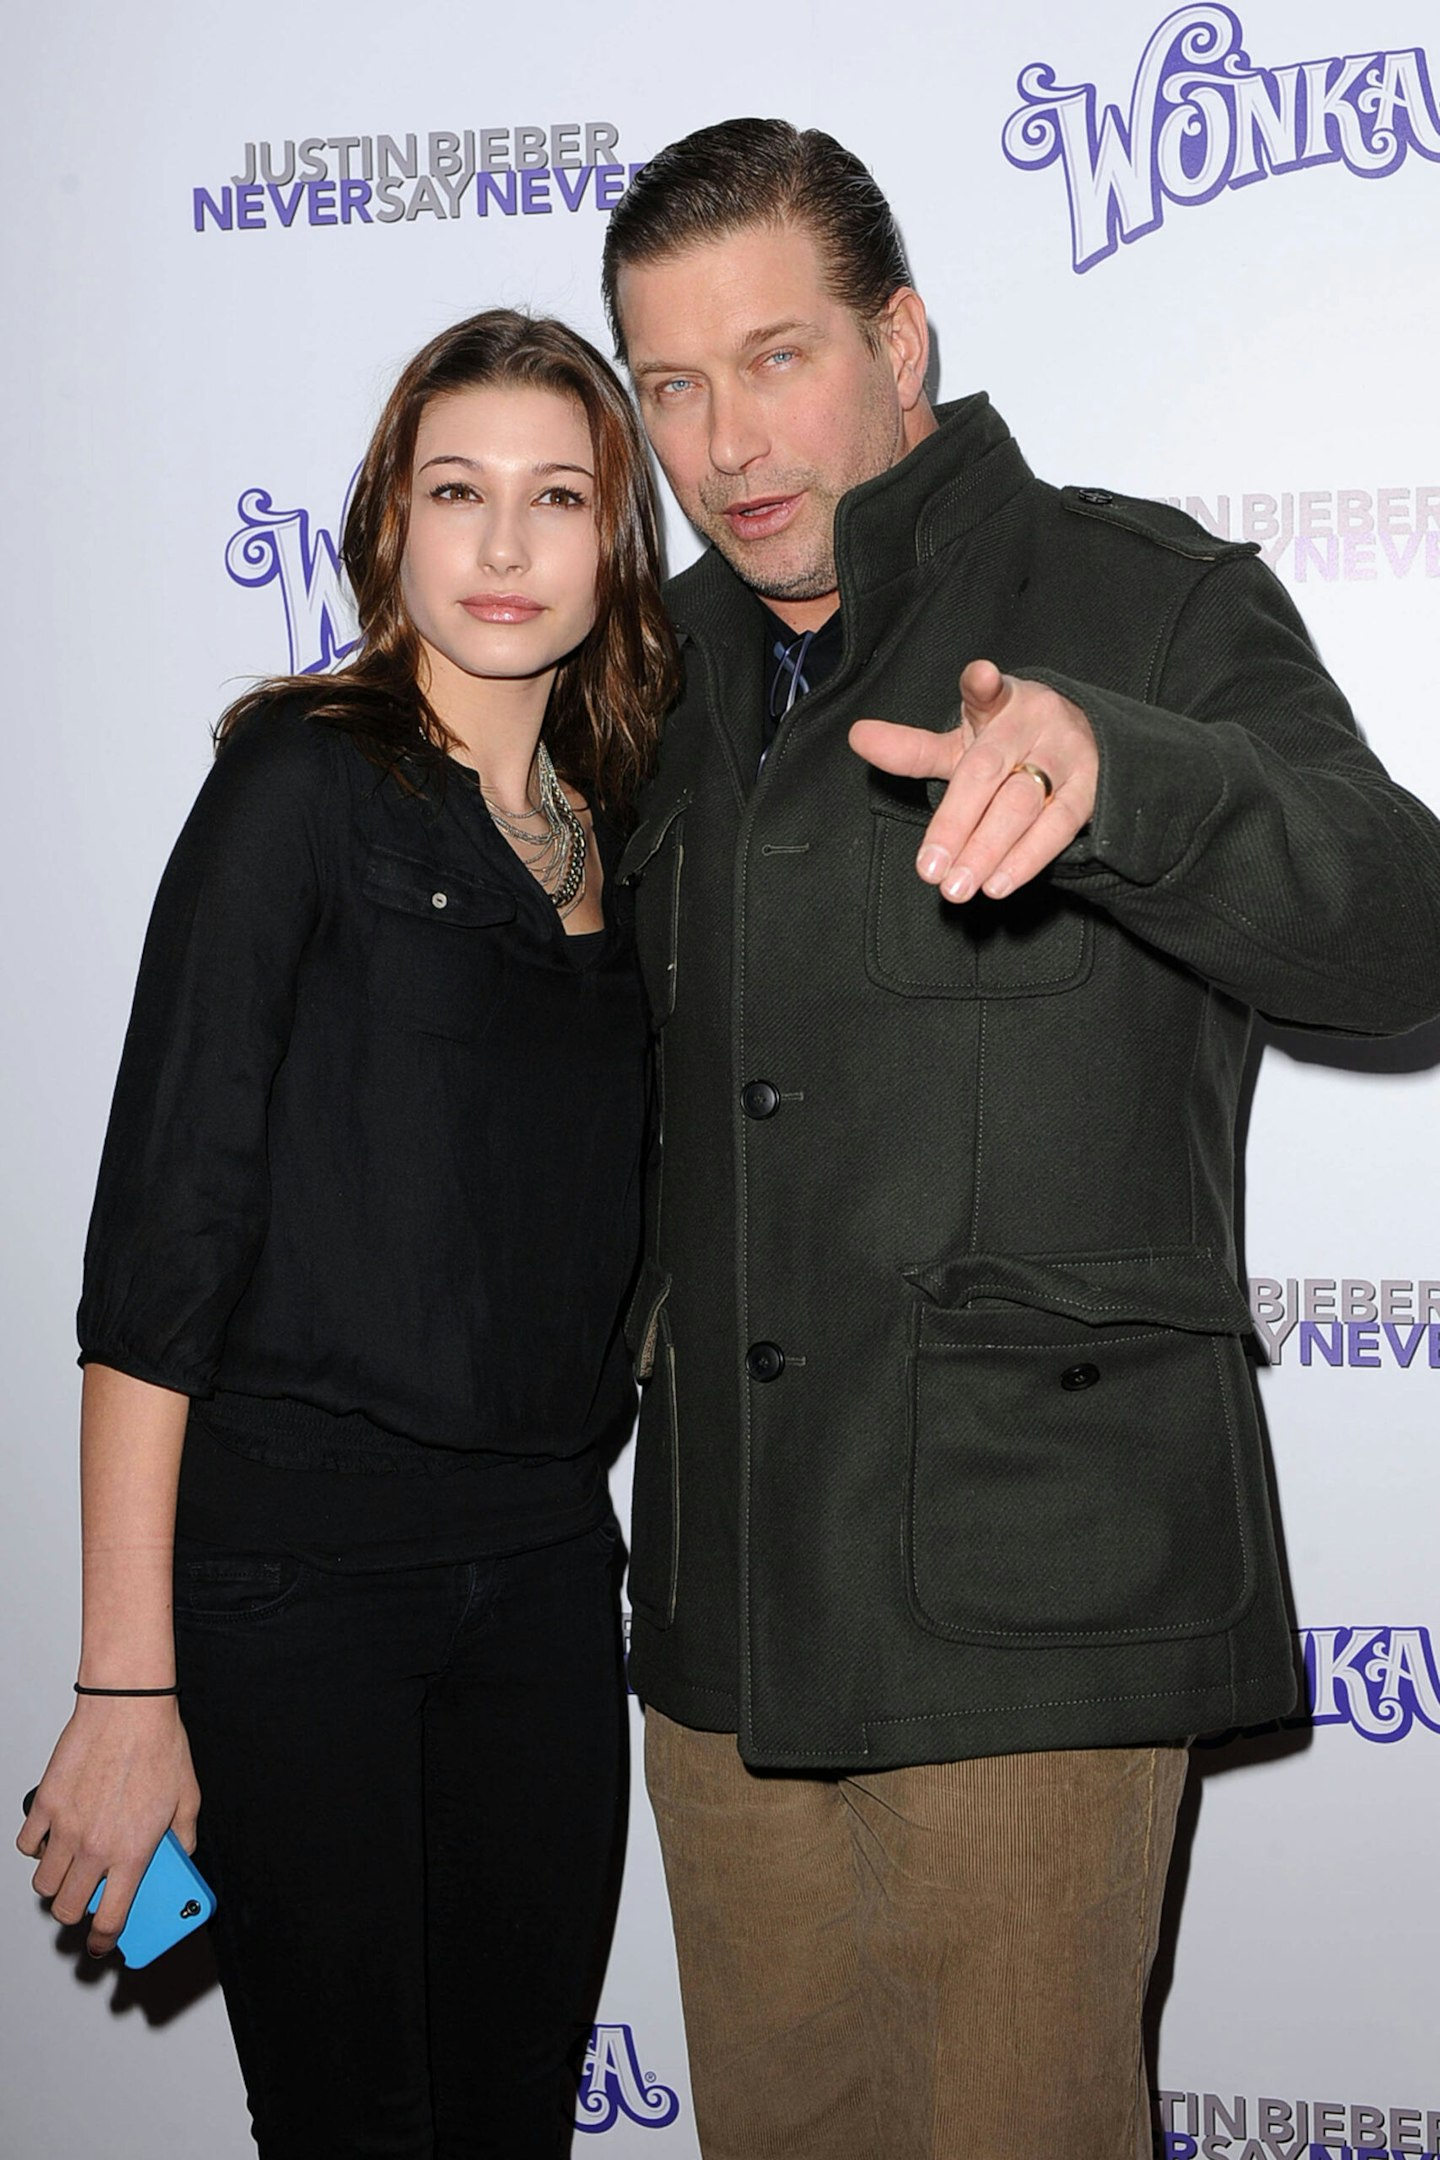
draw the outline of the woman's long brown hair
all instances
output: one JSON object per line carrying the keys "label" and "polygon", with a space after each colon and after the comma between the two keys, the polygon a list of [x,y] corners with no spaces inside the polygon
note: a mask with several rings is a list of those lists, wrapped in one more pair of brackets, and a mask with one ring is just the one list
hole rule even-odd
{"label": "woman's long brown hair", "polygon": [[586,415],[594,449],[598,557],[595,624],[581,645],[559,665],[542,732],[558,770],[590,800],[623,815],[652,765],[661,719],[678,690],[679,666],[674,639],[661,602],[657,511],[646,447],[630,400],[611,368],[587,341],[558,321],[495,308],[437,334],[405,367],[389,397],[358,473],[343,533],[342,558],[357,603],[362,642],[356,656],[334,675],[273,677],[232,703],[215,729],[218,747],[251,712],[282,694],[303,696],[309,715],[353,734],[360,748],[385,769],[398,772],[407,759],[437,764],[455,742],[422,691],[423,647],[404,605],[401,588],[418,426],[427,403],[438,396],[477,387],[510,384],[542,387],[577,400]]}

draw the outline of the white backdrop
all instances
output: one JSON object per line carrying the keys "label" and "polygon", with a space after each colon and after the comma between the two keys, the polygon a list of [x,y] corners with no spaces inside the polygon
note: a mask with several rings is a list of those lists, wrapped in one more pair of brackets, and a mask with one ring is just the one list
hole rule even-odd
{"label": "white backdrop", "polygon": [[[5,807],[5,1297],[4,1754],[15,1800],[36,1777],[70,1698],[76,1611],[73,1318],[87,1205],[144,921],[158,871],[208,759],[208,724],[246,676],[319,662],[350,633],[330,554],[349,477],[397,364],[447,321],[499,301],[561,313],[604,345],[596,281],[605,207],[629,169],[679,133],[733,113],[775,111],[834,132],[870,162],[898,209],[939,339],[942,396],[988,387],[1041,473],[1179,500],[1220,529],[1262,540],[1383,757],[1418,792],[1439,803],[1440,459],[1433,366],[1440,326],[1440,117],[1425,55],[1440,29],[1426,0],[1257,0],[1238,7],[1016,0],[1003,10],[737,0],[708,13],[564,0],[518,13],[362,0],[253,0],[241,11],[170,0],[54,0],[10,15],[3,405],[11,777]],[[1281,1040],[1267,1051],[1254,1095],[1246,1217],[1248,1265],[1280,1358],[1264,1380],[1298,1613],[1315,1678],[1315,1725],[1201,1752],[1158,2050],[1169,2160],[1290,2160],[1440,2147],[1434,1843],[1440,1785],[1440,1616],[1435,1588],[1440,1305],[1434,1034],[1380,1050]],[[4,2149],[20,2157],[239,2160],[250,2148],[218,1996],[187,1952],[139,1977],[83,1971],[30,1898],[16,1858],[0,1952]],[[667,1920],[644,1798],[637,1798],[624,1903],[587,2095],[607,2156],[689,2160],[696,2154]],[[672,517],[672,565],[694,545]]]}

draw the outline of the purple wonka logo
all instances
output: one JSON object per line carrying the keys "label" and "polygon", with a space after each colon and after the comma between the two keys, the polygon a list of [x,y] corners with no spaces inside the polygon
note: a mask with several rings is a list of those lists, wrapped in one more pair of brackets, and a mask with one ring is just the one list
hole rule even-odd
{"label": "purple wonka logo", "polygon": [[1380,1626],[1307,1628],[1299,1632],[1307,1683],[1308,1713],[1299,1722],[1315,1725],[1346,1724],[1367,1741],[1386,1743],[1403,1740],[1416,1724],[1440,1734],[1440,1674],[1427,1627]]}
{"label": "purple wonka logo", "polygon": [[470,216],[532,217],[589,210],[609,214],[640,165],[618,161],[619,131],[606,120],[535,126],[468,128],[416,134],[288,138],[280,148],[268,141],[246,141],[241,171],[220,187],[191,189],[194,231],[242,232],[295,226],[388,225],[429,217],[448,221]]}
{"label": "purple wonka logo", "polygon": [[1381,1278],[1378,1283],[1362,1279],[1250,1278],[1249,1300],[1256,1331],[1272,1364],[1281,1364],[1295,1349],[1290,1361],[1299,1365],[1375,1369],[1392,1367],[1433,1373],[1440,1370],[1440,1280]]}
{"label": "purple wonka logo", "polygon": [[[1366,1741],[1386,1744],[1405,1739],[1416,1727],[1440,1734],[1440,1671],[1428,1627],[1386,1625],[1309,1627],[1298,1631],[1296,1639],[1305,1676],[1304,1701],[1292,1714],[1248,1731],[1303,1730],[1318,1726],[1345,1725]],[[1196,1745],[1203,1748],[1224,1747],[1243,1735],[1239,1728],[1202,1736]]]}
{"label": "purple wonka logo", "polygon": [[596,2134],[612,2129],[621,2115],[646,2128],[663,2129],[674,2123],[680,2114],[680,2099],[674,2090],[658,2081],[653,2071],[642,2071],[631,2027],[626,2024],[595,2024],[586,2051],[577,2101],[575,2127],[582,2132]]}
{"label": "purple wonka logo", "polygon": [[1292,2100],[1165,2090],[1156,2093],[1161,2129],[1160,2160],[1440,2160],[1440,2109],[1380,2108],[1315,2099]]}
{"label": "purple wonka logo", "polygon": [[[321,673],[345,659],[360,642],[355,607],[333,534],[302,508],[277,510],[270,494],[257,487],[242,493],[236,508],[242,524],[226,544],[226,571],[236,583],[253,589],[276,584],[283,604],[289,648],[288,673]],[[343,532],[349,490],[335,530]]]}
{"label": "purple wonka logo", "polygon": [[1333,56],[1266,69],[1250,65],[1240,20],[1228,6],[1197,4],[1180,7],[1165,19],[1144,49],[1124,115],[1114,103],[1099,108],[1095,84],[1061,85],[1047,62],[1024,67],[1016,83],[1024,103],[1004,122],[1003,153],[1017,167],[1037,170],[1061,161],[1069,198],[1074,271],[1082,274],[1126,244],[1161,227],[1169,204],[1191,206],[1276,175],[1339,162],[1360,177],[1383,178],[1400,168],[1410,151],[1440,161],[1440,118],[1424,52],[1417,47]]}

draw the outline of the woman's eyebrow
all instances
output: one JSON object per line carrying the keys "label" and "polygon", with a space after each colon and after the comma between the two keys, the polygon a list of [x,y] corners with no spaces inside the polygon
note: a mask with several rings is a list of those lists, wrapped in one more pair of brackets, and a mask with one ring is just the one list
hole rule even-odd
{"label": "woman's eyebrow", "polygon": [[[546,461],[532,465],[529,469],[533,476],[545,476],[561,472],[575,472],[593,480],[594,474],[590,469],[575,463],[556,461]],[[453,463],[474,471],[484,470],[483,462],[458,453],[452,454],[432,455],[418,470],[423,472],[436,464]]]}

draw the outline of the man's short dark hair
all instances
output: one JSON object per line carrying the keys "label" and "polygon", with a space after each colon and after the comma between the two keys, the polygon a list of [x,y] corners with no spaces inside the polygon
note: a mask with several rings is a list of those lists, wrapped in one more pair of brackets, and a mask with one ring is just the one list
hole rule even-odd
{"label": "man's short dark hair", "polygon": [[891,208],[864,164],[830,136],[816,129],[801,131],[780,119],[738,118],[703,128],[664,149],[638,173],[610,217],[604,248],[601,289],[617,352],[625,358],[625,343],[615,298],[619,271],[624,265],[655,262],[753,225],[801,224],[812,232],[820,248],[833,298],[852,310],[869,337],[896,289],[911,283],[909,266]]}

